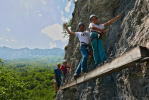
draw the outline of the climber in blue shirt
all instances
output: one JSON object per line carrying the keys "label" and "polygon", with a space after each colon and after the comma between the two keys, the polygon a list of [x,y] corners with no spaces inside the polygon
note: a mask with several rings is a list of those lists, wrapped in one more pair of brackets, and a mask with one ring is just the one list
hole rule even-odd
{"label": "climber in blue shirt", "polygon": [[54,69],[55,77],[57,88],[59,89],[60,86],[62,81],[61,76],[62,78],[62,72],[60,68],[61,64],[58,64],[56,69]]}

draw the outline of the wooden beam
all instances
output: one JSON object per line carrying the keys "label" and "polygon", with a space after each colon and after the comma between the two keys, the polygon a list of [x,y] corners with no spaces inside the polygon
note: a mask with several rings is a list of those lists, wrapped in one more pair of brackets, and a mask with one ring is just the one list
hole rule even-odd
{"label": "wooden beam", "polygon": [[100,76],[105,75],[112,73],[112,72],[116,72],[128,67],[133,67],[129,65],[133,64],[138,61],[145,57],[149,57],[149,52],[147,48],[143,47],[139,47],[141,46],[137,47],[127,52],[121,56],[120,56],[116,58],[110,62],[98,67],[95,69],[89,72],[85,75],[80,77],[76,80],[72,81],[67,84],[63,86],[62,85],[60,89],[65,89],[79,84],[85,82],[89,80],[94,79],[98,77],[102,77]]}

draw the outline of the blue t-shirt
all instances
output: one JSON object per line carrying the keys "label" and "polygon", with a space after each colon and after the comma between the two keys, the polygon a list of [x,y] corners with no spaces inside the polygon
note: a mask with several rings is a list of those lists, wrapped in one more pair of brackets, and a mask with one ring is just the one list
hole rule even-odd
{"label": "blue t-shirt", "polygon": [[61,78],[62,73],[60,69],[56,68],[58,69],[54,69],[54,71],[56,78]]}

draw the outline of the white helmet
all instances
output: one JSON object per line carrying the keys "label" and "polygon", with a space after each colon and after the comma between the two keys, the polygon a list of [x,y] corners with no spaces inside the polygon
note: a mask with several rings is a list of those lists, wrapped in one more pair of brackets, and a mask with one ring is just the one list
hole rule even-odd
{"label": "white helmet", "polygon": [[93,17],[98,17],[94,14],[90,15],[89,21],[90,19],[90,22]]}

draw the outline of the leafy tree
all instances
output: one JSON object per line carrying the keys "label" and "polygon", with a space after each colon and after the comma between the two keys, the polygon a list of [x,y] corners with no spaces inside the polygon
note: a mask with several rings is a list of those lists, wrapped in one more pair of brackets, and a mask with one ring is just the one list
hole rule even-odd
{"label": "leafy tree", "polygon": [[22,67],[14,66],[5,65],[4,67],[0,67],[0,100],[54,100],[55,92],[53,86],[53,81],[52,83],[53,77],[53,72],[50,67],[46,67],[40,66],[42,67],[36,67],[33,65],[26,65]]}
{"label": "leafy tree", "polygon": [[3,67],[4,61],[4,60],[0,58],[0,63]]}

